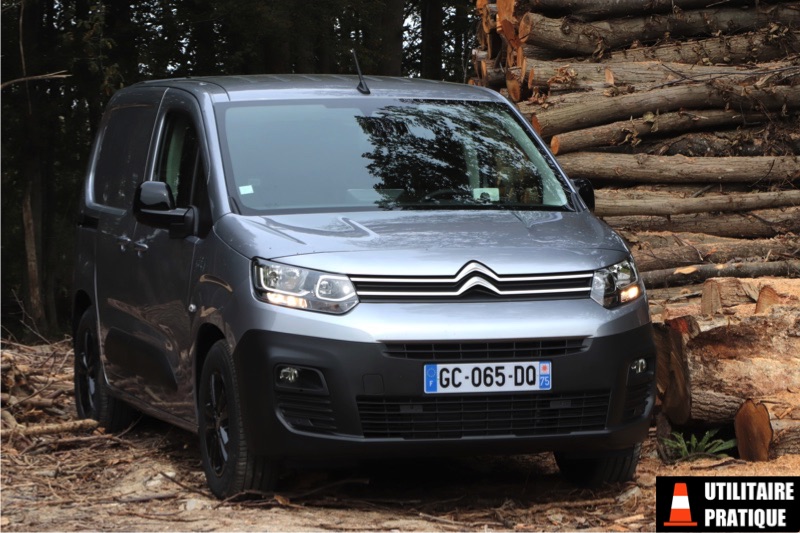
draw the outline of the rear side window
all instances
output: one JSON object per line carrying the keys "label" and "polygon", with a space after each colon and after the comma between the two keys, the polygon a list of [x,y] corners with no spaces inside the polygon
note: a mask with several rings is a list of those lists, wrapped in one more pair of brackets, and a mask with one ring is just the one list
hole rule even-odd
{"label": "rear side window", "polygon": [[157,111],[156,106],[144,105],[117,107],[112,111],[103,134],[101,147],[94,170],[93,198],[96,203],[116,208],[127,209],[132,203],[136,187],[144,179],[147,155]]}

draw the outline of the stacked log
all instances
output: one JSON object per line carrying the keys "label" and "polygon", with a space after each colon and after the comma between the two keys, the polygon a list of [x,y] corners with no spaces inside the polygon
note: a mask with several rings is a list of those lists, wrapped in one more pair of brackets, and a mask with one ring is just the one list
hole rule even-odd
{"label": "stacked log", "polygon": [[647,0],[476,0],[482,22],[472,83],[505,92],[550,147],[568,177],[589,179],[596,188],[596,214],[620,232],[629,242],[648,291],[659,350],[658,390],[661,413],[667,423],[682,427],[734,425],[742,458],[763,459],[800,450],[800,283],[800,212],[800,2],[775,0]]}

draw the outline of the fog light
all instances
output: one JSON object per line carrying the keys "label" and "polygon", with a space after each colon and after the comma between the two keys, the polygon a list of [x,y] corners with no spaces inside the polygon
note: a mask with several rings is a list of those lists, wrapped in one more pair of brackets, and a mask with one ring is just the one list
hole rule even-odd
{"label": "fog light", "polygon": [[295,368],[291,367],[285,367],[280,370],[279,377],[279,381],[291,384],[297,382],[299,375],[299,370]]}
{"label": "fog light", "polygon": [[641,374],[647,370],[647,363],[645,359],[638,359],[633,361],[630,367],[631,371],[637,374]]}

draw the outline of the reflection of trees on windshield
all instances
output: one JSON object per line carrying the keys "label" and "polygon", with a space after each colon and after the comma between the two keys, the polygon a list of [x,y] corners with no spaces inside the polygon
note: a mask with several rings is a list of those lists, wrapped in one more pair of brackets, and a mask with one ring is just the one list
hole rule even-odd
{"label": "reflection of trees on windshield", "polygon": [[[415,105],[397,105],[384,107],[369,117],[358,117],[359,124],[367,135],[374,148],[361,156],[371,161],[366,167],[373,176],[381,181],[373,186],[379,192],[387,192],[386,197],[397,197],[397,194],[387,194],[392,190],[400,192],[398,203],[444,200],[451,204],[455,199],[460,203],[479,203],[495,200],[508,203],[541,204],[542,186],[538,171],[508,130],[509,122],[514,120],[497,105],[465,102],[457,104],[436,103]],[[491,191],[473,196],[472,191],[479,188]]]}

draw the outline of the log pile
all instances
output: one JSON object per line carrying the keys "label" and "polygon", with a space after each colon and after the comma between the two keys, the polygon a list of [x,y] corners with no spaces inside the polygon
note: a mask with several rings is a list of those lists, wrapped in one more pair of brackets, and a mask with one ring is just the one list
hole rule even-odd
{"label": "log pile", "polygon": [[[798,192],[800,177],[800,2],[740,0],[713,2],[698,0],[567,0],[475,0],[481,22],[473,58],[476,75],[470,82],[505,92],[548,143],[569,177],[589,179],[599,191],[596,213],[616,228],[702,232],[725,236],[768,237],[800,230]],[[630,194],[638,197],[636,202],[624,201]],[[761,219],[774,228],[758,227]]]}
{"label": "log pile", "polygon": [[61,434],[85,433],[97,427],[97,422],[90,420],[74,420],[74,408],[72,397],[72,373],[73,357],[68,341],[38,346],[18,344],[5,339],[0,354],[2,373],[0,400],[2,404],[0,409],[3,444],[6,450],[14,449],[16,443],[22,442],[24,447],[33,445],[31,439],[45,435],[53,436],[56,442]]}
{"label": "log pile", "polygon": [[628,239],[649,294],[659,348],[659,402],[662,416],[673,426],[702,428],[735,423],[741,458],[760,459],[800,451],[800,290],[800,273],[800,2],[775,0],[499,0],[475,0],[481,22],[473,58],[475,77],[469,82],[505,93],[548,144],[569,177],[589,179],[596,189],[596,213]]}

